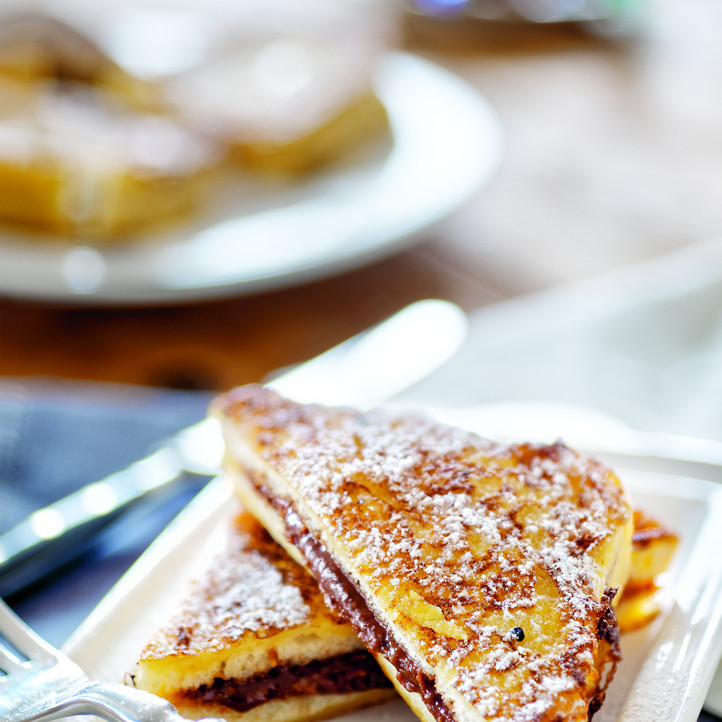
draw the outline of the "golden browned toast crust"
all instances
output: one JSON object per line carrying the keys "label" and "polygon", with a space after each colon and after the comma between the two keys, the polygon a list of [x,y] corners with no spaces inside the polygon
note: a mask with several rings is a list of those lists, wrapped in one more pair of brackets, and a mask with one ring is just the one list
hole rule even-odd
{"label": "golden browned toast crust", "polygon": [[618,656],[618,642],[611,598],[626,579],[631,541],[631,508],[619,480],[603,465],[582,457],[564,446],[500,445],[421,417],[357,413],[351,410],[296,405],[257,385],[235,390],[214,402],[213,411],[221,420],[239,492],[276,537],[311,569],[330,603],[348,618],[419,717],[440,720],[585,720],[602,697]]}

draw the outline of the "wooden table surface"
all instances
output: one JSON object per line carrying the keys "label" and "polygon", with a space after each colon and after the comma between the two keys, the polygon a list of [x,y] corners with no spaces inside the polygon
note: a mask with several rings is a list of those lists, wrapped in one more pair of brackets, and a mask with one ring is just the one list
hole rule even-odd
{"label": "wooden table surface", "polygon": [[255,296],[153,308],[66,307],[0,298],[0,376],[51,376],[189,388],[221,389],[262,378],[273,369],[314,355],[419,298],[434,297],[453,300],[469,310],[557,284],[592,276],[720,234],[722,227],[722,6],[717,0],[642,0],[645,16],[640,30],[631,38],[608,40],[569,30],[536,31],[521,38],[492,36],[478,28],[432,30],[414,25],[407,34],[406,47],[457,73],[480,91],[496,109],[504,127],[506,146],[502,167],[493,181],[459,212],[425,234],[417,246],[371,266],[311,284]]}

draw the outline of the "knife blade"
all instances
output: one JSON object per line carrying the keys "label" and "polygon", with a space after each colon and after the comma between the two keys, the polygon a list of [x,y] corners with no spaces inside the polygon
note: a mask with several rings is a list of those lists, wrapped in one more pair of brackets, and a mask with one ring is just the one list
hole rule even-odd
{"label": "knife blade", "polygon": [[[148,500],[161,498],[185,479],[214,476],[220,469],[223,444],[216,421],[208,418],[189,427],[166,441],[144,458],[105,478],[87,485],[70,495],[35,512],[0,537],[0,596],[5,597],[20,591],[82,555],[91,541],[125,514]],[[412,304],[378,325],[353,337],[315,358],[281,374],[266,384],[295,401],[353,405],[364,408],[373,407],[421,380],[452,357],[464,342],[467,332],[467,316],[459,307],[446,301],[427,299]]]}

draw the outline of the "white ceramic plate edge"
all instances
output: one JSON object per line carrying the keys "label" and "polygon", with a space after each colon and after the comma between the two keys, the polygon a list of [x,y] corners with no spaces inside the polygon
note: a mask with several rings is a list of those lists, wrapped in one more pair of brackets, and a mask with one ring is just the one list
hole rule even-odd
{"label": "white ceramic plate edge", "polygon": [[722,653],[722,565],[719,560],[719,552],[722,548],[722,487],[681,477],[665,478],[658,474],[650,474],[647,480],[649,488],[673,485],[681,496],[704,498],[708,508],[708,512],[694,539],[683,569],[676,581],[673,601],[665,616],[663,623],[638,673],[634,684],[627,697],[620,719],[631,722],[645,722],[649,720],[695,720],[703,705]]}
{"label": "white ceramic plate edge", "polygon": [[[652,626],[623,638],[624,660],[596,722],[694,722],[700,710],[722,648],[722,564],[710,552],[722,547],[722,487],[710,481],[620,469],[637,505],[655,514],[680,533],[683,542],[671,571],[664,614]],[[138,650],[167,612],[168,603],[179,594],[205,553],[196,551],[194,564],[188,564],[188,549],[203,550],[206,543],[212,546],[214,529],[225,516],[230,489],[224,479],[217,479],[191,503],[135,564],[66,643],[64,650],[93,676],[118,681],[132,666],[132,649]],[[385,707],[348,716],[349,721],[370,722],[383,715],[390,720],[414,719],[402,705],[395,703]]]}

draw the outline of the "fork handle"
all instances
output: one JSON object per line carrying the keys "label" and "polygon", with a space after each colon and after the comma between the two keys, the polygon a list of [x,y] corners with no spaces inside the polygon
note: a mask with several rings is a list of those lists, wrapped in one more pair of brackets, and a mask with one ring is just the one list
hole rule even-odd
{"label": "fork handle", "polygon": [[75,715],[94,715],[110,722],[185,722],[186,718],[182,717],[171,703],[153,694],[124,685],[99,682],[90,684],[75,694],[40,713],[26,719],[22,722],[47,722]]}

